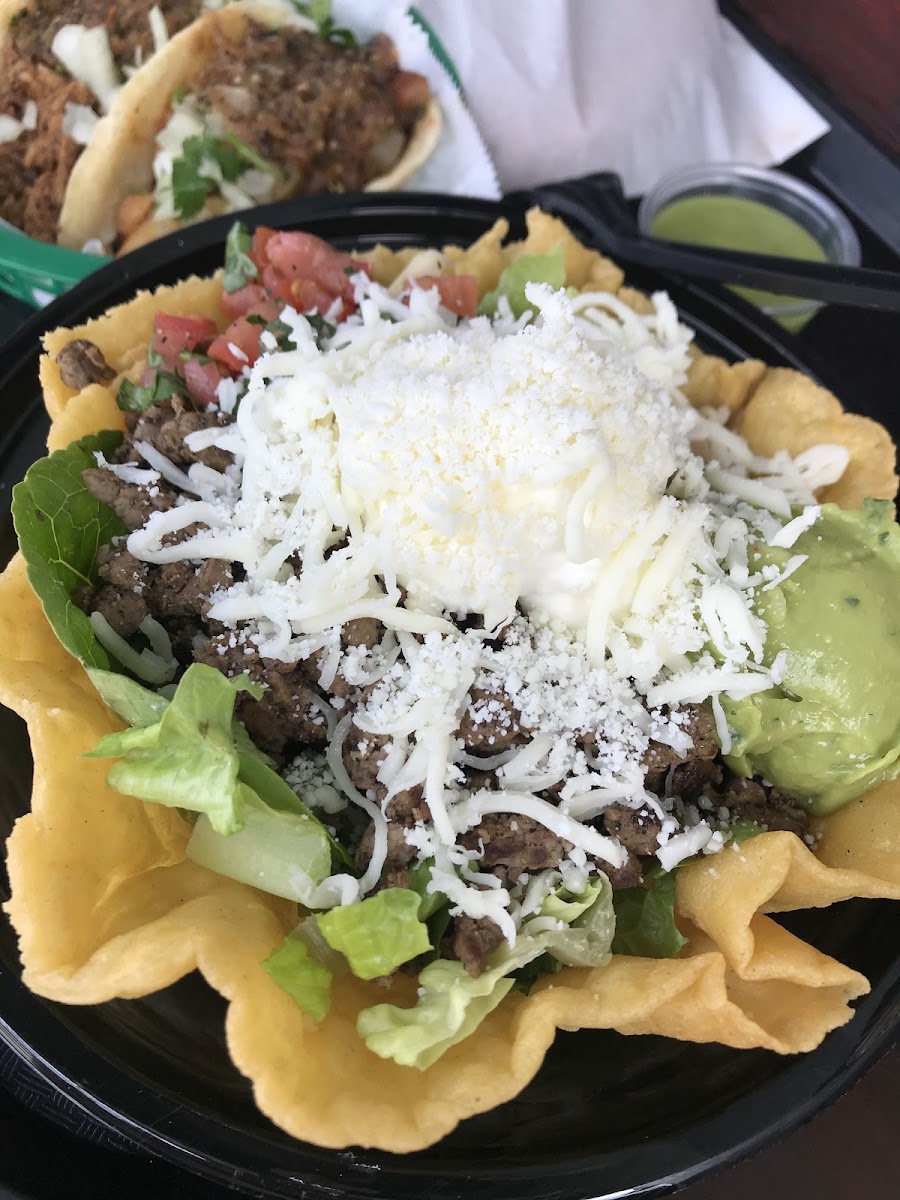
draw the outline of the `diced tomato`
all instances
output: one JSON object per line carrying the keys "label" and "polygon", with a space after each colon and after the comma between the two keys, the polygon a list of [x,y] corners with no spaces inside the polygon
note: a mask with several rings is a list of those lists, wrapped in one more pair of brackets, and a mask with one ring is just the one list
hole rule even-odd
{"label": "diced tomato", "polygon": [[244,366],[251,365],[259,358],[261,351],[259,341],[263,326],[242,317],[232,323],[225,332],[214,340],[208,351],[209,356],[224,364],[231,371],[239,375]]}
{"label": "diced tomato", "polygon": [[184,378],[191,397],[199,406],[205,407],[215,403],[217,399],[216,388],[223,378],[227,377],[228,372],[219,364],[214,362],[202,363],[197,359],[192,358],[184,361],[181,365]]}
{"label": "diced tomato", "polygon": [[470,275],[448,275],[444,276],[422,276],[413,281],[419,287],[423,289],[437,288],[442,306],[461,317],[472,317],[476,315],[478,304],[478,286],[476,278]]}
{"label": "diced tomato", "polygon": [[199,316],[173,316],[163,313],[156,313],[154,323],[154,333],[151,349],[161,357],[163,367],[169,371],[174,371],[179,362],[179,354],[185,350],[192,351],[216,337],[217,331],[215,324],[207,318]]}
{"label": "diced tomato", "polygon": [[232,293],[224,292],[222,298],[222,307],[228,317],[232,320],[249,315],[259,315],[267,322],[277,317],[281,307],[270,295],[263,285],[251,283]]}
{"label": "diced tomato", "polygon": [[263,272],[263,284],[266,290],[275,298],[284,304],[295,306],[296,301],[291,289],[291,282],[280,274],[275,267],[268,265]]}
{"label": "diced tomato", "polygon": [[353,287],[348,274],[359,270],[368,271],[368,265],[355,260],[352,256],[336,250],[323,240],[305,232],[294,231],[277,233],[266,241],[266,251],[269,262],[281,275],[293,282],[297,280],[313,280],[334,297],[340,296],[347,301],[353,301]]}
{"label": "diced tomato", "polygon": [[267,246],[270,239],[278,232],[270,227],[260,226],[255,229],[252,238],[250,257],[261,273],[268,264]]}
{"label": "diced tomato", "polygon": [[[316,310],[323,315],[329,311],[336,297],[313,280],[301,279],[293,282],[290,286],[292,297],[292,306],[299,312],[304,313]],[[345,303],[342,299],[342,316]]]}

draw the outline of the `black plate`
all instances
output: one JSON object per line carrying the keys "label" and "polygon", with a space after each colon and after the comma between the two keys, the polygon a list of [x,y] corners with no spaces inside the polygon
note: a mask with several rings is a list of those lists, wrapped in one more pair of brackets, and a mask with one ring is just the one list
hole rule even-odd
{"label": "black plate", "polygon": [[[148,1152],[251,1195],[278,1197],[418,1197],[511,1200],[660,1195],[736,1159],[797,1126],[848,1088],[892,1042],[900,1023],[900,961],[896,954],[896,911],[886,902],[853,901],[828,910],[801,914],[785,922],[801,936],[868,976],[874,987],[849,1025],[831,1035],[818,1051],[797,1059],[597,1031],[559,1035],[536,1079],[514,1101],[466,1122],[435,1147],[406,1157],[368,1151],[332,1152],[293,1141],[269,1123],[254,1107],[249,1086],[230,1064],[223,1040],[223,1002],[195,975],[143,1000],[73,1008],[42,1001],[22,988],[13,930],[0,918],[0,1038],[94,1120]],[[129,298],[137,287],[154,287],[217,268],[228,220],[190,228],[105,268],[28,323],[5,349],[10,366],[0,384],[0,402],[7,432],[0,445],[0,563],[15,550],[8,510],[10,488],[42,452],[46,428],[37,379],[38,335],[60,324],[75,324]],[[514,235],[522,234],[523,197],[497,204],[451,198],[398,196],[291,203],[257,211],[257,223],[309,229],[339,246],[468,243],[501,215],[509,217]],[[779,330],[738,300],[646,272],[633,272],[629,281],[642,288],[667,288],[704,349],[734,360],[749,356],[810,371],[779,339]],[[10,712],[0,709],[0,839],[28,805],[31,763],[24,727]],[[541,190],[545,208],[558,196],[571,224],[590,234],[590,214],[579,217],[579,203],[599,199],[597,182],[586,193],[583,185]]]}

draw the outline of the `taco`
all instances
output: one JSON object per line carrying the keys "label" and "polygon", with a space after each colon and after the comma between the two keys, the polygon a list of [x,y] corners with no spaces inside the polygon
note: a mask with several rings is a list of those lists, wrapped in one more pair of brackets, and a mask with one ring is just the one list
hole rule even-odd
{"label": "taco", "polygon": [[400,69],[394,45],[384,34],[359,47],[349,31],[317,26],[284,4],[242,0],[205,14],[171,41],[124,89],[121,104],[79,162],[73,175],[72,200],[61,221],[60,242],[75,248],[93,237],[122,253],[191,221],[273,200],[325,191],[399,189],[432,153],[440,135],[443,118],[423,76]]}
{"label": "taco", "polygon": [[34,0],[0,0],[0,217],[36,239],[55,242],[62,226],[73,169],[93,139],[102,115],[116,108],[116,98],[127,78],[163,44],[203,12],[202,0],[163,0],[152,6],[140,0],[120,0],[112,5],[106,0],[42,0],[39,9]]}
{"label": "taco", "polygon": [[900,565],[894,448],[886,432],[796,372],[711,359],[695,351],[667,296],[633,293],[610,260],[579,245],[561,223],[534,210],[525,242],[504,244],[505,221],[471,247],[344,255],[308,234],[233,227],[222,274],[147,293],[83,326],[47,336],[41,374],[52,423],[50,450],[14,492],[14,517],[22,551],[0,580],[0,690],[29,723],[35,760],[34,800],[9,839],[10,916],[18,934],[27,985],[66,1004],[145,995],[196,968],[229,1000],[228,1047],[263,1112],[295,1136],[323,1145],[415,1150],[517,1093],[536,1072],[557,1028],[602,1027],[795,1054],[849,1019],[868,982],[763,915],[863,896],[900,897],[900,715],[890,699],[900,660],[893,606]]}

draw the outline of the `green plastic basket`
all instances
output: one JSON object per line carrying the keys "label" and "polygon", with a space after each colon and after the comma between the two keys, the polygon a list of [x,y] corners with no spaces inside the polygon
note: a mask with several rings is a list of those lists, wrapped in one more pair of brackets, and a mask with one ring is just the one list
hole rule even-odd
{"label": "green plastic basket", "polygon": [[[111,259],[107,256],[87,254],[30,238],[0,219],[0,290],[34,307],[40,307],[62,294]],[[409,15],[427,36],[431,53],[445,70],[462,96],[463,90],[456,68],[432,27],[415,8],[410,8]]]}

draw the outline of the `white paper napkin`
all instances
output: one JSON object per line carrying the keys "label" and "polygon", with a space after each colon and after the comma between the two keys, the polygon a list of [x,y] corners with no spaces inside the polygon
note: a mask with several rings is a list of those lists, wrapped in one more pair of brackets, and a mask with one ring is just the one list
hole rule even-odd
{"label": "white paper napkin", "polygon": [[737,161],[761,166],[781,162],[828,131],[826,121],[719,13],[713,0],[420,0],[417,7],[433,26],[460,73],[470,109],[489,148],[504,189],[522,187],[606,169],[618,171],[629,195],[644,193],[669,171],[703,161]]}

